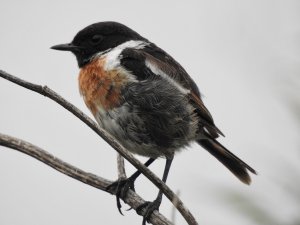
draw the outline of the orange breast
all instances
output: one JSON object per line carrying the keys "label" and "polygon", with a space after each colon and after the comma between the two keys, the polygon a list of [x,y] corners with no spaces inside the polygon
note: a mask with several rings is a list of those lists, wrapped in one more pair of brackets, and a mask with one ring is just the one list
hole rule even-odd
{"label": "orange breast", "polygon": [[126,75],[119,70],[113,70],[107,71],[103,68],[106,62],[105,58],[99,58],[91,62],[85,66],[80,70],[79,79],[79,86],[81,95],[82,95],[87,106],[93,114],[95,116],[99,107],[105,110],[111,109],[120,105],[121,96],[121,90],[122,86],[126,84],[128,79]]}

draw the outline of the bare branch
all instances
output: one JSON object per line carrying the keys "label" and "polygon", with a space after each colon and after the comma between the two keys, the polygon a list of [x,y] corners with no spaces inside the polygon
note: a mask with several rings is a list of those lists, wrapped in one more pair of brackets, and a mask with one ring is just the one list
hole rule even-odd
{"label": "bare branch", "polygon": [[[86,172],[61,160],[42,149],[28,142],[6,135],[0,133],[0,145],[16,150],[35,158],[51,167],[60,172],[77,180],[101,190],[109,193],[115,195],[111,190],[106,190],[106,187],[112,183],[112,182],[108,180],[91,173]],[[127,196],[122,200],[135,209],[141,204],[145,202],[142,198],[133,191],[129,190]],[[173,225],[170,221],[157,211],[155,211],[153,216],[151,216],[150,221],[152,224],[159,225]]]}
{"label": "bare branch", "polygon": [[[171,222],[175,225],[176,225],[176,207],[174,207],[177,203],[176,199],[174,199],[173,204],[173,205],[171,213]],[[177,192],[176,190],[176,194],[178,197],[179,199],[180,193],[179,189]]]}
{"label": "bare branch", "polygon": [[118,174],[118,178],[120,179],[124,179],[128,176],[126,176],[125,166],[124,159],[119,153],[117,156],[117,160]]}
{"label": "bare branch", "polygon": [[196,225],[198,224],[194,217],[190,212],[184,205],[183,203],[166,184],[161,181],[155,174],[146,167],[138,160],[127,150],[114,139],[111,135],[101,128],[91,119],[87,116],[75,106],[67,101],[55,92],[46,86],[37,85],[26,81],[0,70],[0,77],[10,81],[23,87],[29,89],[47,97],[51,99],[59,104],[72,113],[86,124],[116,150],[120,154],[149,179],[153,184],[157,186],[172,203],[177,202],[175,206],[185,219],[189,225]]}

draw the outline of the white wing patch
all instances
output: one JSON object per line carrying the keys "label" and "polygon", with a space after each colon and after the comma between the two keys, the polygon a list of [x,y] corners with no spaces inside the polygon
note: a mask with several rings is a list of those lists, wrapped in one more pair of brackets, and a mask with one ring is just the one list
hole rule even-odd
{"label": "white wing patch", "polygon": [[148,60],[147,61],[146,59],[145,64],[155,75],[163,77],[168,82],[172,85],[176,87],[181,93],[186,94],[190,93],[190,90],[189,90],[185,88],[181,85],[175,80],[173,79],[168,75],[160,69],[155,65]]}

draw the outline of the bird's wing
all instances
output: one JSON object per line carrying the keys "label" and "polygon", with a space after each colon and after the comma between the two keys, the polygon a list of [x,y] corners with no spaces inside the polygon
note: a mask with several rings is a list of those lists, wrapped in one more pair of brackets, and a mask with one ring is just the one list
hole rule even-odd
{"label": "bird's wing", "polygon": [[180,91],[188,95],[189,99],[196,109],[197,114],[199,115],[201,126],[206,128],[206,132],[210,137],[215,138],[219,136],[219,134],[223,135],[221,131],[215,126],[213,119],[210,113],[204,104],[201,98],[200,93],[196,84],[188,74],[179,63],[175,61],[172,57],[165,52],[153,44],[151,44],[142,49],[135,49],[127,48],[121,53],[121,57],[120,61],[122,66],[127,70],[134,74],[138,80],[146,79],[152,76],[163,76],[176,86],[177,86]]}

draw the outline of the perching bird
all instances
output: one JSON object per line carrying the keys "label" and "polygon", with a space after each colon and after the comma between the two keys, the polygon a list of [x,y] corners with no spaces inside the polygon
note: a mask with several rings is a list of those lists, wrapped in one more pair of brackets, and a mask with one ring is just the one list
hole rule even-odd
{"label": "perching bird", "polygon": [[[79,80],[79,89],[87,106],[99,124],[131,152],[151,158],[144,165],[148,166],[156,159],[162,157],[166,158],[166,164],[162,180],[165,182],[175,153],[195,141],[220,161],[243,183],[250,184],[251,180],[248,171],[256,175],[256,171],[228,150],[215,139],[223,133],[215,126],[212,116],[203,103],[198,87],[182,66],[163,50],[125,25],[115,22],[100,22],[91,25],[78,32],[71,43],[55,45],[52,49],[72,52],[76,57],[80,69]],[[109,187],[117,186],[117,201],[120,197],[124,197],[129,189],[134,190],[134,181],[140,175],[139,170],[126,180],[116,182]],[[153,202],[148,202],[140,206],[139,210],[146,208],[143,224],[148,220],[154,210],[158,210],[162,200],[162,193],[160,190],[157,197]],[[120,212],[120,204],[118,206]]]}

